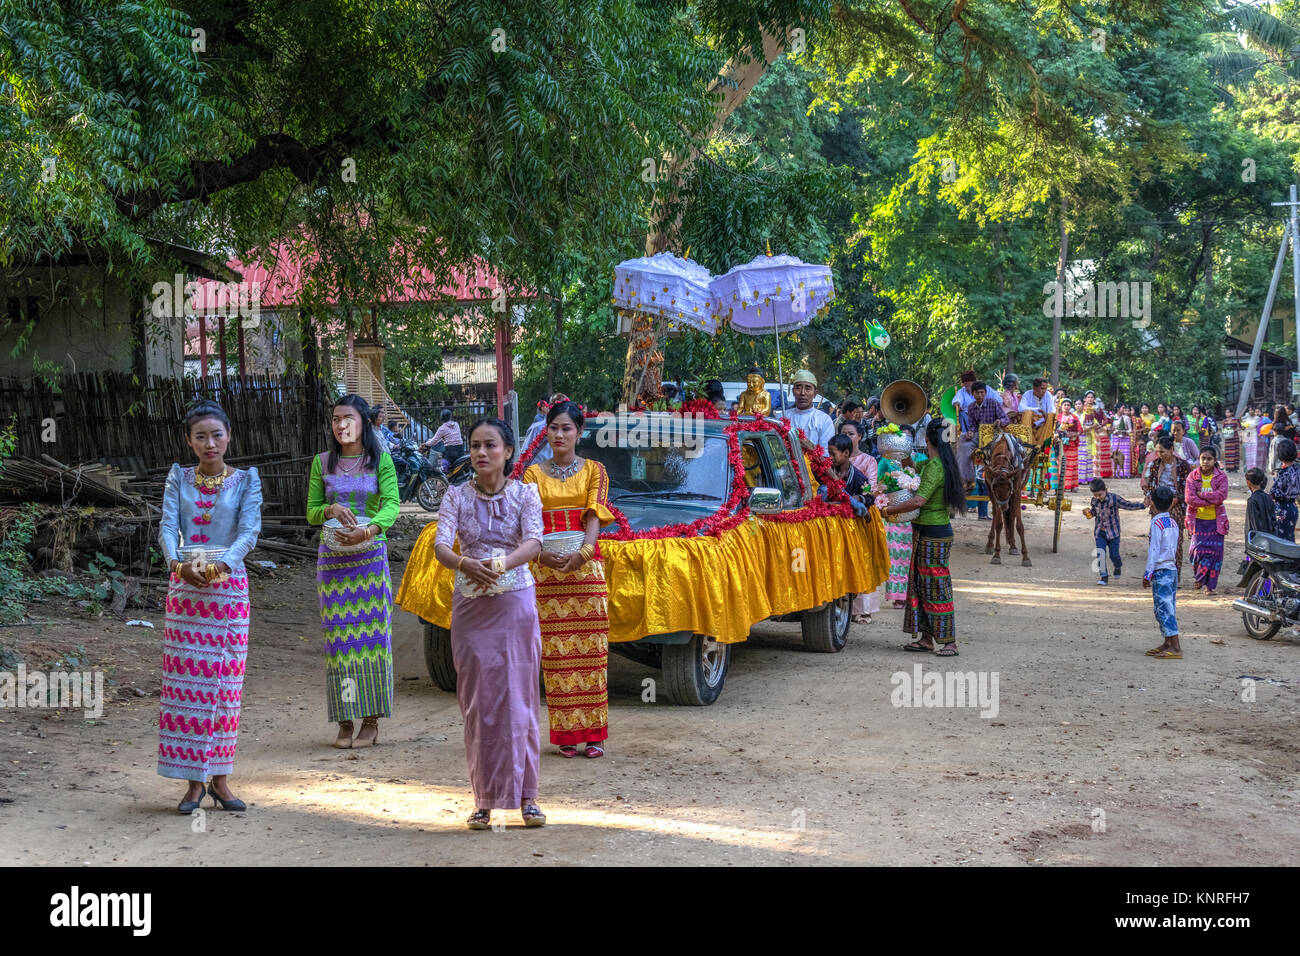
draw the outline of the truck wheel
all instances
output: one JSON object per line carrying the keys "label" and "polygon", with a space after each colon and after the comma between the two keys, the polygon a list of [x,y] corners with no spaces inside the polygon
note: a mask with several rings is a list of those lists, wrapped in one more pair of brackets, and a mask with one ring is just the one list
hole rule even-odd
{"label": "truck wheel", "polygon": [[436,475],[422,481],[417,491],[417,502],[427,511],[434,512],[438,511],[442,500],[448,489],[448,482],[444,477]]}
{"label": "truck wheel", "polygon": [[[1281,628],[1281,622],[1270,621],[1267,617],[1253,615],[1242,611],[1243,624],[1248,635],[1256,640],[1268,640],[1275,636]],[[1265,577],[1263,573],[1256,573],[1247,585],[1244,600],[1249,603],[1257,603],[1267,599],[1272,581]]]}
{"label": "truck wheel", "polygon": [[457,676],[452,657],[450,634],[448,630],[425,620],[424,625],[424,650],[427,671],[431,679],[437,687],[448,692],[455,692],[457,688]]}
{"label": "truck wheel", "polygon": [[676,704],[691,706],[711,705],[720,695],[729,665],[732,645],[718,642],[707,636],[696,634],[686,644],[663,644],[661,674],[665,690]]}
{"label": "truck wheel", "polygon": [[804,612],[801,617],[801,627],[804,644],[808,650],[821,653],[834,653],[842,651],[846,645],[851,619],[851,607],[854,594],[846,594],[837,600],[830,602],[816,609]]}

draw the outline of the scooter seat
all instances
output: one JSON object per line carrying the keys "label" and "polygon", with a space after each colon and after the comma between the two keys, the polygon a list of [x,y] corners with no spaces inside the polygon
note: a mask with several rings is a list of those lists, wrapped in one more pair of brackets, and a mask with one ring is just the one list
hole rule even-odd
{"label": "scooter seat", "polygon": [[1280,558],[1300,561],[1300,545],[1275,535],[1260,531],[1252,531],[1248,538],[1247,544]]}

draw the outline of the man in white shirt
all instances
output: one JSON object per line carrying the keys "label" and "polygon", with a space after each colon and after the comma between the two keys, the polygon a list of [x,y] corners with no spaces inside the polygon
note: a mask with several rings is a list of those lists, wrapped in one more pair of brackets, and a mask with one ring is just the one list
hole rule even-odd
{"label": "man in white shirt", "polygon": [[791,382],[795,408],[782,410],[782,415],[791,421],[793,428],[802,430],[807,440],[825,451],[834,432],[834,426],[830,417],[824,412],[813,407],[813,400],[818,388],[818,381],[811,372],[805,369],[796,373]]}
{"label": "man in white shirt", "polygon": [[959,422],[962,414],[975,400],[970,390],[971,385],[978,379],[974,370],[967,370],[960,375],[960,386],[954,395],[953,404],[955,409],[958,413]]}
{"label": "man in white shirt", "polygon": [[1019,406],[1022,417],[1021,422],[1032,429],[1034,444],[1041,447],[1051,436],[1055,426],[1056,407],[1054,398],[1050,393],[1047,378],[1034,378],[1032,390],[1027,392],[1022,396]]}

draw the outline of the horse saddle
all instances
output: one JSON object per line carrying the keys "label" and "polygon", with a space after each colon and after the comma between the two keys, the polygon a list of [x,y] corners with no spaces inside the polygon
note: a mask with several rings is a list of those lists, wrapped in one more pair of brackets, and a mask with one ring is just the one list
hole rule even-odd
{"label": "horse saddle", "polygon": [[1008,451],[1010,469],[1017,472],[1024,467],[1026,461],[1027,449],[1016,436],[1007,431],[997,432],[988,443],[978,450],[986,465],[991,462],[993,450],[1000,441],[1005,441]]}

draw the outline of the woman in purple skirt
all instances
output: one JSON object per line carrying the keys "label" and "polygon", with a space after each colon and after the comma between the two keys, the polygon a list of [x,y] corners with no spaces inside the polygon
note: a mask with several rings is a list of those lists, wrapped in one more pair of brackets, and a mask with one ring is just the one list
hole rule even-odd
{"label": "woman in purple skirt", "polygon": [[509,479],[516,444],[510,426],[497,419],[481,419],[470,428],[467,445],[475,477],[447,492],[439,510],[435,554],[443,565],[456,571],[450,628],[453,662],[457,675],[457,695],[464,719],[467,760],[476,809],[466,823],[472,829],[488,829],[492,808],[520,808],[525,826],[543,826],[546,818],[537,805],[540,741],[539,728],[541,639],[533,578],[528,563],[540,554],[543,531],[541,501],[536,486]]}

